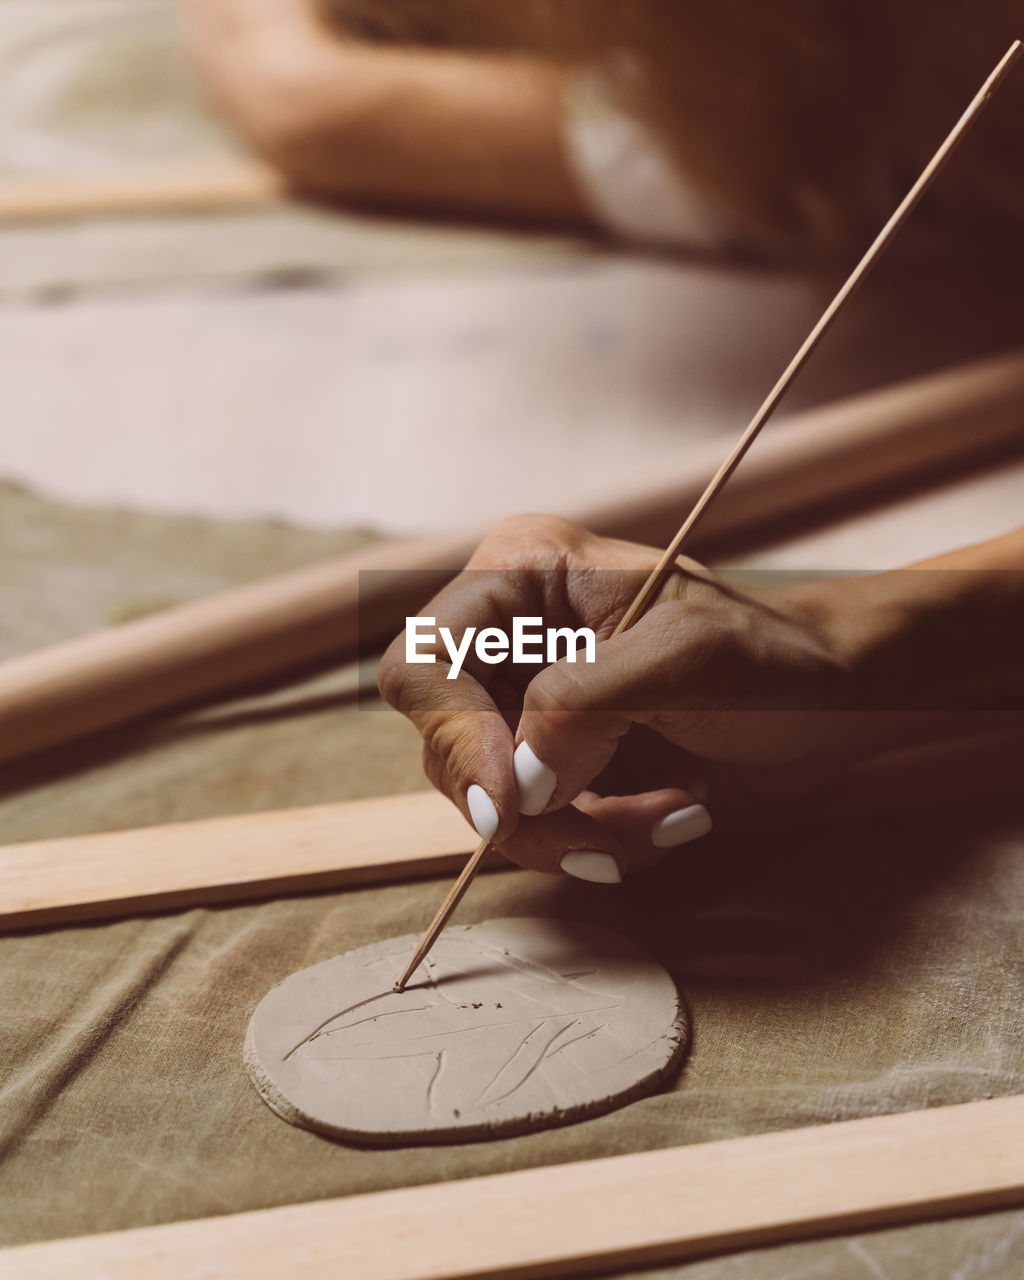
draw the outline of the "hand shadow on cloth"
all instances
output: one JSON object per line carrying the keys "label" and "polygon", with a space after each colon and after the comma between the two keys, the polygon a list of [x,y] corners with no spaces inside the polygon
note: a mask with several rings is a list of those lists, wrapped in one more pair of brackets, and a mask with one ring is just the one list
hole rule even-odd
{"label": "hand shadow on cloth", "polygon": [[[653,870],[629,877],[619,900],[583,885],[587,917],[628,933],[655,953],[684,986],[694,983],[767,992],[829,992],[841,983],[855,983],[885,957],[921,945],[920,933],[942,933],[930,921],[949,912],[951,901],[969,903],[971,884],[986,875],[986,852],[1020,835],[1024,826],[1024,797],[989,798],[982,813],[972,801],[941,803],[928,812],[845,817],[805,827],[719,832],[676,850]],[[581,886],[558,885],[567,903],[579,899]]]}

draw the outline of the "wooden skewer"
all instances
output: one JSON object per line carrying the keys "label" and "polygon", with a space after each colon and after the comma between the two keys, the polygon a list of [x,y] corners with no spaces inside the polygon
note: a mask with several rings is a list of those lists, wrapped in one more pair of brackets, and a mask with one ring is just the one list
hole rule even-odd
{"label": "wooden skewer", "polygon": [[490,846],[489,840],[483,839],[478,845],[441,905],[419,944],[412,958],[393,988],[395,992],[402,992],[433,946],[448,920],[466,893],[480,866]]}
{"label": "wooden skewer", "polygon": [[[1022,53],[1022,42],[1016,39],[1003,55],[963,113],[822,314],[750,422],[730,454],[718,469],[613,631],[612,637],[620,635],[637,621],[675,566],[676,557],[716,496],[726,484],[833,321],[870,272],[950,158],[977,115]],[[467,890],[490,844],[486,839],[477,848],[438,911],[393,990],[401,992],[425,958]]]}

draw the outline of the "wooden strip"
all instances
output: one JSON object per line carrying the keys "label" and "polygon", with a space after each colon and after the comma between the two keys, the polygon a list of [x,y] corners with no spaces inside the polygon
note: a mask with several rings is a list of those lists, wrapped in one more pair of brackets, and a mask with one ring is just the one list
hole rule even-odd
{"label": "wooden strip", "polygon": [[[342,664],[401,630],[407,607],[414,610],[464,564],[476,539],[467,536],[388,543],[196,601],[0,664],[0,763],[162,710],[245,688],[254,683],[319,666]],[[360,600],[360,571],[378,571]]]}
{"label": "wooden strip", "polygon": [[14,845],[0,849],[0,929],[22,928],[220,902],[353,886],[365,883],[453,873],[478,839],[457,809],[437,792],[426,791],[345,803]]}
{"label": "wooden strip", "polygon": [[1013,1097],[518,1172],[15,1248],[0,1255],[5,1280],[50,1280],[55,1276],[128,1280],[174,1280],[202,1276],[204,1280],[319,1280],[327,1275],[350,1280],[454,1280],[567,1276],[671,1261],[796,1239],[1014,1205],[1024,1202],[1024,1145],[1016,1139],[1024,1123],[1024,1097]]}
{"label": "wooden strip", "polygon": [[[384,645],[440,584],[463,566],[481,531],[431,539],[391,543],[199,601],[0,664],[0,762],[182,704],[225,695],[255,681],[280,678],[301,669],[340,664]],[[718,544],[771,527],[780,519],[817,510],[834,519],[837,501],[872,494],[957,460],[961,464],[1024,444],[1020,412],[1024,396],[1024,353],[1015,353],[811,411],[766,431],[707,517],[695,553],[705,555]],[[596,532],[663,544],[677,527],[680,511],[692,506],[720,463],[720,443],[711,441],[689,449],[674,471],[663,459],[655,476],[618,501],[570,513]],[[359,573],[371,569],[391,571],[376,573],[359,600]]]}
{"label": "wooden strip", "polygon": [[68,220],[104,216],[124,216],[181,212],[198,212],[261,205],[283,198],[286,184],[277,172],[256,162],[237,162],[213,168],[137,173],[126,173],[74,179],[60,178],[17,177],[0,180],[0,224]]}
{"label": "wooden strip", "polygon": [[[433,790],[357,801],[0,847],[0,931],[201,905],[456,873],[478,839],[454,806]],[[947,813],[963,802],[992,804],[1019,793],[1019,764],[1024,746],[1024,718],[1021,713],[1004,712],[962,716],[963,734],[871,759],[837,777],[828,787],[793,806],[734,817],[718,829],[742,840],[745,832],[799,827],[874,814],[932,808],[938,795]],[[493,852],[483,863],[484,868],[508,865]]]}
{"label": "wooden strip", "polygon": [[[750,546],[785,520],[800,519],[827,525],[855,503],[891,501],[900,490],[967,467],[1024,448],[1024,351],[1017,351],[904,382],[818,407],[778,422],[760,436],[747,459],[704,520],[691,554],[710,560],[722,547]],[[661,546],[676,529],[680,512],[697,499],[719,460],[705,444],[691,450],[692,462],[682,469],[663,463],[647,484],[600,509],[590,510],[584,523],[592,529]]]}

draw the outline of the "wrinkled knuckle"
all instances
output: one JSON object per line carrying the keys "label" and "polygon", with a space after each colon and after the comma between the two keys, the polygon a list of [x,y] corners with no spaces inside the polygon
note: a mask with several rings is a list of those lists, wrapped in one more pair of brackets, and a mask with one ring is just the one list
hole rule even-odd
{"label": "wrinkled knuckle", "polygon": [[421,754],[422,767],[425,775],[432,785],[439,791],[446,792],[445,782],[446,776],[443,760],[428,746],[424,744]]}
{"label": "wrinkled knuckle", "polygon": [[572,522],[560,516],[542,513],[524,513],[505,517],[496,527],[496,532],[511,535],[557,536],[563,528],[572,528]]}
{"label": "wrinkled knuckle", "polygon": [[441,759],[447,761],[453,747],[453,738],[450,718],[442,713],[433,713],[423,719],[420,725],[420,730],[425,749]]}
{"label": "wrinkled knuckle", "polygon": [[457,782],[467,779],[472,769],[474,755],[466,740],[465,727],[461,722],[461,717],[448,713],[438,713],[430,716],[422,727],[421,732],[426,748],[442,760],[450,776]]}
{"label": "wrinkled knuckle", "polygon": [[524,700],[524,710],[546,717],[553,722],[565,727],[584,723],[593,711],[587,691],[574,666],[567,664],[556,664],[546,669],[529,687]]}
{"label": "wrinkled knuckle", "polygon": [[406,666],[399,658],[396,648],[397,640],[385,652],[379,663],[377,685],[379,693],[385,702],[396,709],[401,706],[406,685],[408,673]]}
{"label": "wrinkled knuckle", "polygon": [[559,548],[576,545],[586,532],[576,523],[562,516],[540,513],[528,513],[509,517],[499,523],[498,530],[503,537],[521,542]]}

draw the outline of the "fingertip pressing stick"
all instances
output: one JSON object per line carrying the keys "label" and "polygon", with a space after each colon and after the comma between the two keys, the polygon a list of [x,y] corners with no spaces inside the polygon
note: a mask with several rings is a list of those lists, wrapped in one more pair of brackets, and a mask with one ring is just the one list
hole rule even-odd
{"label": "fingertip pressing stick", "polygon": [[[710,504],[731,477],[790,386],[846,302],[852,297],[946,164],[985,103],[1012,68],[1022,52],[1022,42],[1016,39],[1002,56],[972,100],[826,308],[702,494],[611,634],[618,636],[637,621],[673,569],[678,556]],[[489,846],[484,840],[474,852],[430,925],[394,990],[401,993],[432,947],[469,886]]]}

